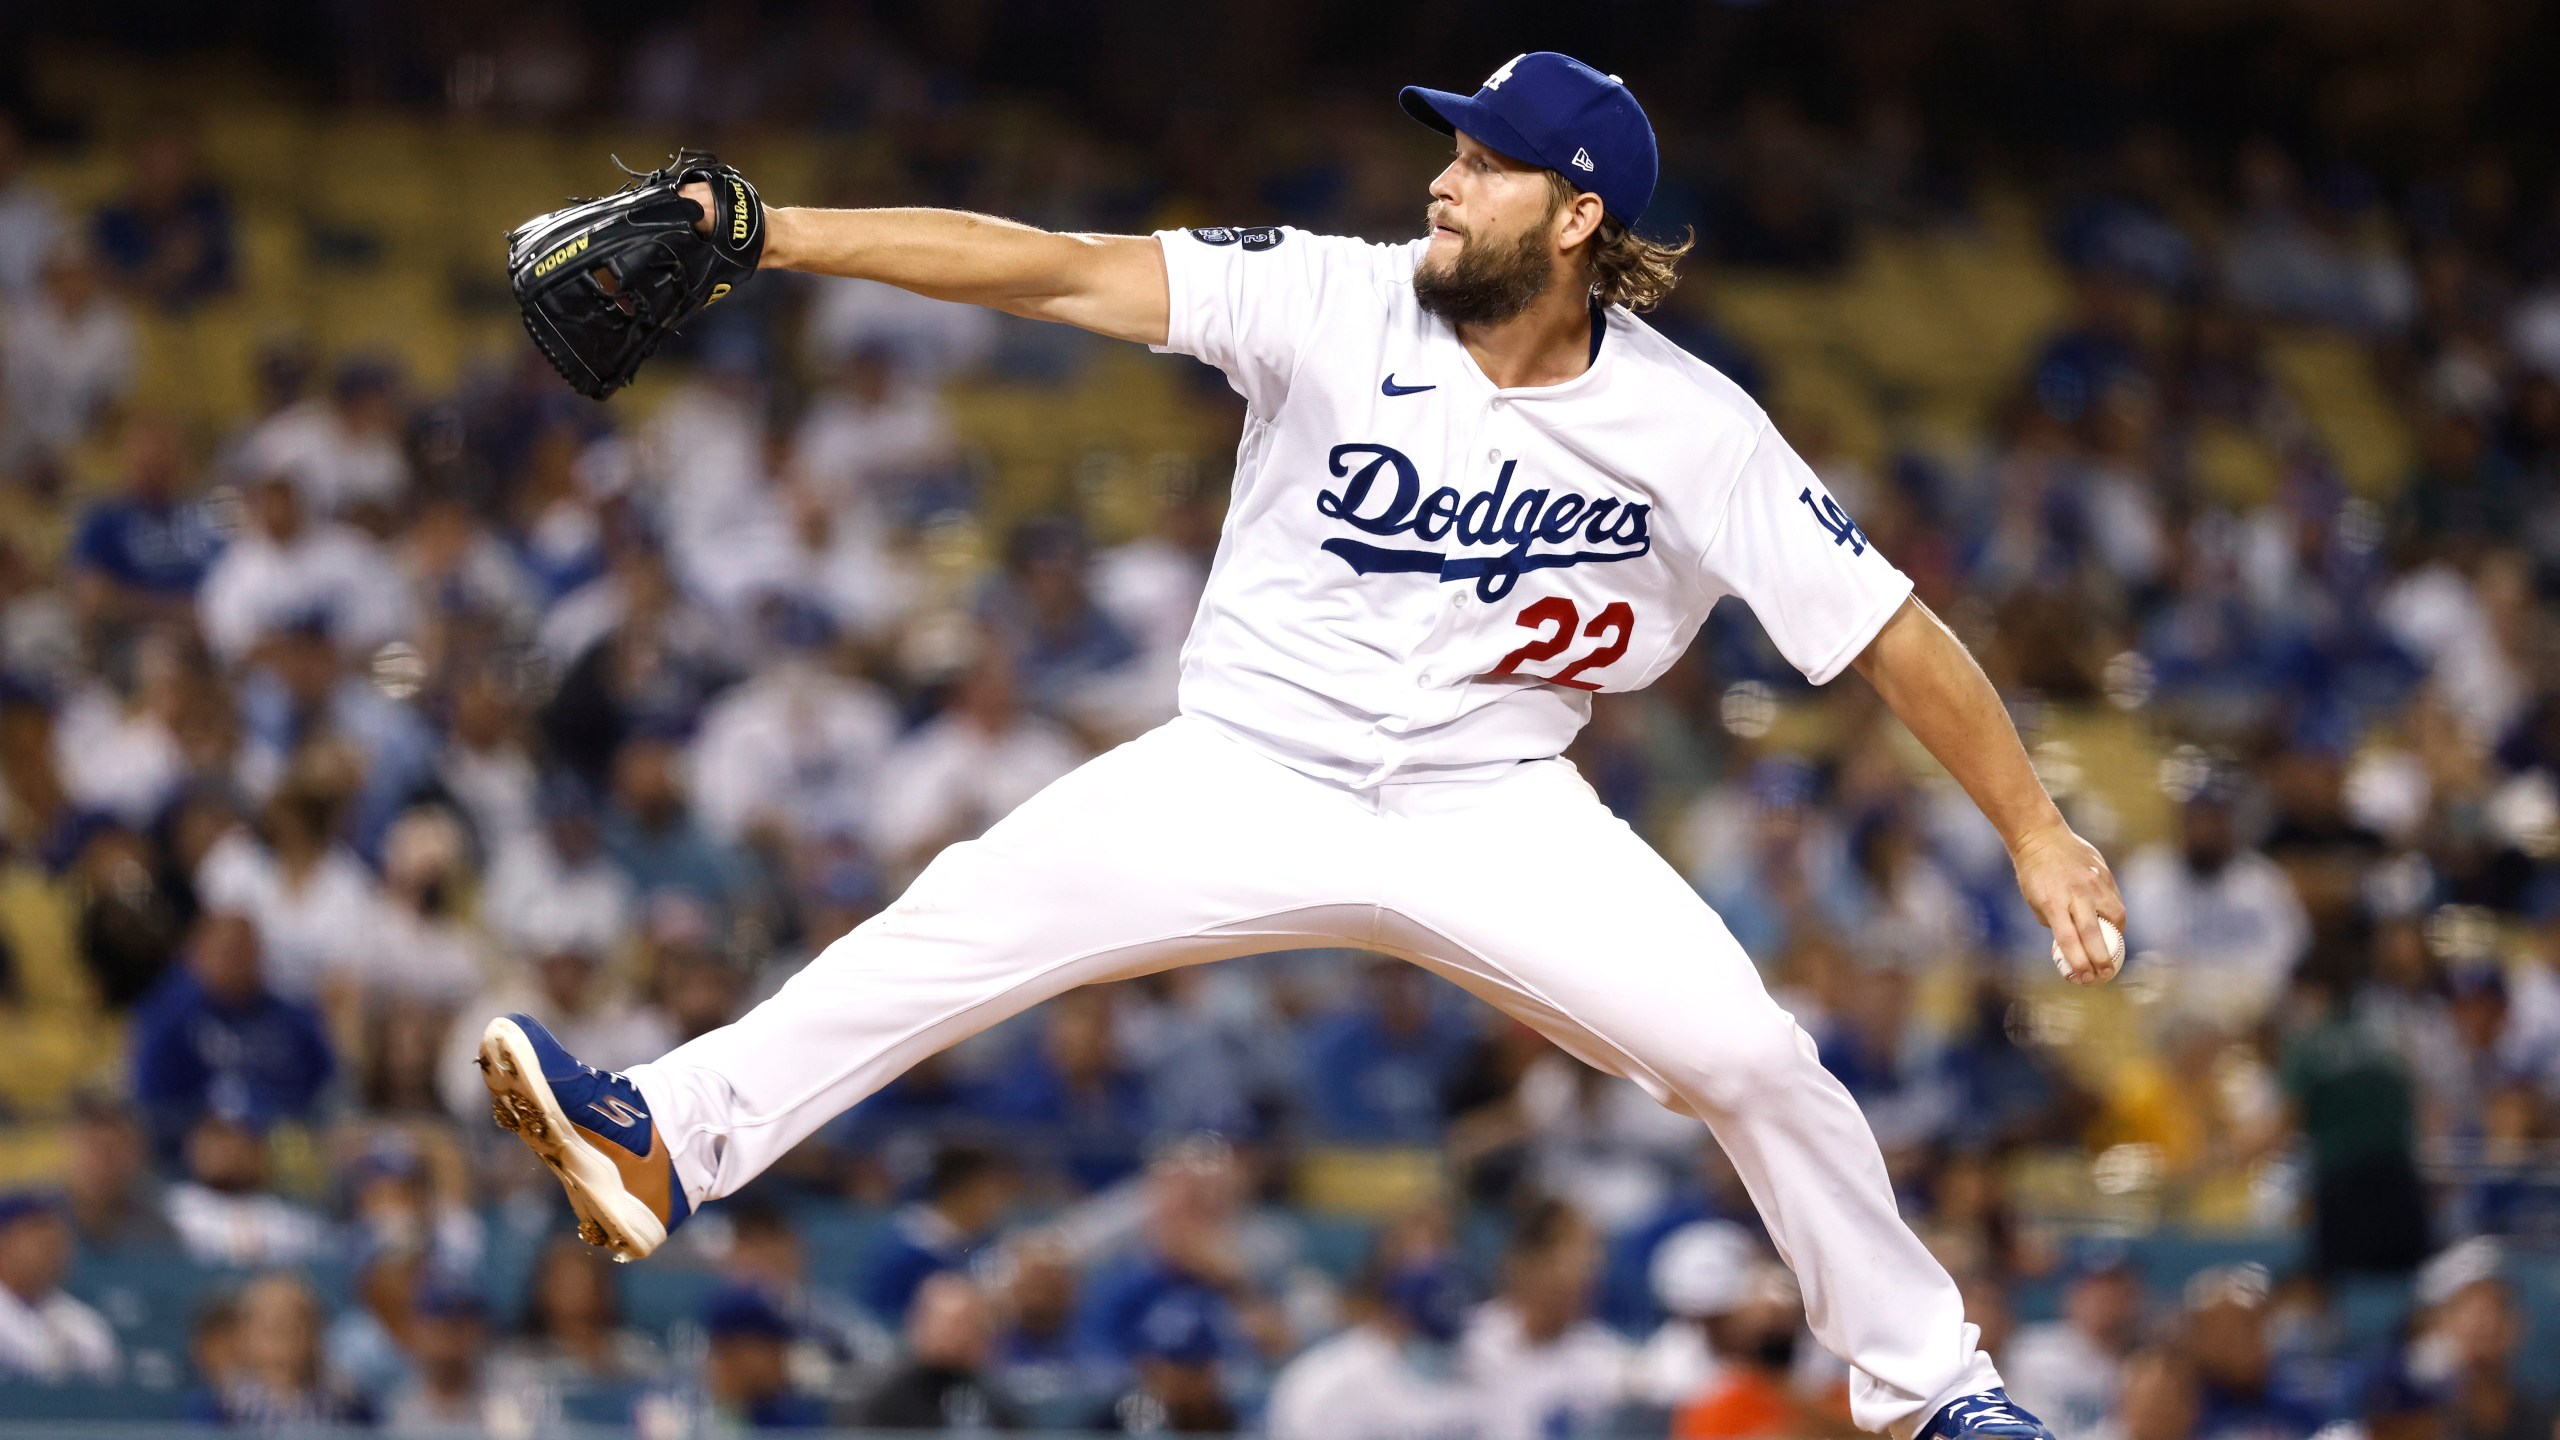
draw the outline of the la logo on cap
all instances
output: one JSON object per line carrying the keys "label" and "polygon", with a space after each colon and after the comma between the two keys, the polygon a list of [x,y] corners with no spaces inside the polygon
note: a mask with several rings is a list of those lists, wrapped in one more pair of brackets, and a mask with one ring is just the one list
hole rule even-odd
{"label": "la logo on cap", "polygon": [[1515,67],[1527,56],[1525,52],[1507,61],[1484,82],[1482,89],[1495,90],[1512,77]]}

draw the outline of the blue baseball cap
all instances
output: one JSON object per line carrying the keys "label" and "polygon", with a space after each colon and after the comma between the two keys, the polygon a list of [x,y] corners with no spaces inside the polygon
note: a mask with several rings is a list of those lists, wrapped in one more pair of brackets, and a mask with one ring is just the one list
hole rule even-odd
{"label": "blue baseball cap", "polygon": [[1563,54],[1541,51],[1520,55],[1503,65],[1471,96],[1411,86],[1400,91],[1400,105],[1410,116],[1447,135],[1462,132],[1509,158],[1558,172],[1578,189],[1599,195],[1609,216],[1631,227],[1649,204],[1659,172],[1655,135],[1642,109],[1622,81]]}

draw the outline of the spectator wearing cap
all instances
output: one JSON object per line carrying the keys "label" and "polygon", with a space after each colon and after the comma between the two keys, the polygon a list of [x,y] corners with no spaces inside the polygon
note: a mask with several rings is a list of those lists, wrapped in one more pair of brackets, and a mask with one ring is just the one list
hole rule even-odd
{"label": "spectator wearing cap", "polygon": [[120,626],[144,622],[193,620],[197,592],[223,548],[223,536],[209,505],[191,495],[185,437],[176,423],[165,415],[142,413],[129,419],[124,432],[119,494],[91,503],[77,519],[69,547],[71,596],[77,613],[92,625]]}
{"label": "spectator wearing cap", "polygon": [[61,1288],[73,1258],[74,1238],[58,1197],[36,1192],[0,1192],[0,1380],[15,1378],[54,1383],[77,1379],[103,1384],[115,1381],[122,1365],[112,1327],[98,1312]]}
{"label": "spectator wearing cap", "polygon": [[888,700],[871,685],[842,674],[828,659],[834,638],[832,621],[805,605],[774,599],[759,608],[774,658],[710,705],[692,748],[690,786],[703,826],[726,844],[751,844],[771,854],[786,855],[821,837],[863,832],[883,759],[898,736],[898,716]]}
{"label": "spectator wearing cap", "polygon": [[199,921],[183,963],[135,1011],[131,1034],[133,1094],[165,1149],[174,1155],[179,1139],[201,1114],[218,1113],[257,1125],[311,1118],[336,1067],[335,1054],[313,1009],[277,995],[264,980],[258,933],[244,916],[216,911]]}
{"label": "spectator wearing cap", "polygon": [[402,1440],[471,1440],[500,1431],[513,1412],[502,1411],[483,1380],[487,1325],[487,1306],[477,1292],[448,1280],[433,1280],[417,1294],[408,1345],[415,1369],[414,1378],[383,1407],[384,1427]]}
{"label": "spectator wearing cap", "polygon": [[828,1424],[824,1404],[794,1390],[789,1370],[789,1347],[797,1333],[789,1320],[761,1289],[740,1285],[716,1292],[706,1303],[700,1319],[708,1340],[702,1371],[703,1389],[716,1411],[727,1423],[753,1429],[818,1429]]}
{"label": "spectator wearing cap", "polygon": [[169,123],[144,134],[132,151],[130,180],[124,192],[97,210],[92,227],[96,248],[121,288],[134,296],[176,313],[232,288],[234,279],[232,214],[222,188],[204,174],[191,132],[184,126]]}
{"label": "spectator wearing cap", "polygon": [[860,1408],[860,1424],[884,1429],[970,1432],[1022,1428],[1020,1409],[990,1378],[996,1327],[988,1298],[973,1280],[947,1271],[926,1277],[915,1291],[906,1319],[906,1362],[888,1376]]}
{"label": "spectator wearing cap", "polygon": [[998,645],[985,645],[962,675],[941,714],[901,740],[884,761],[869,836],[886,863],[909,876],[948,843],[973,838],[1080,762],[1084,751],[1068,733],[1027,710],[1010,656]]}
{"label": "spectator wearing cap", "polygon": [[2560,1414],[2551,1397],[2531,1395],[2522,1385],[2515,1369],[2529,1327],[2510,1278],[2513,1263],[2506,1244],[2486,1235],[2461,1242],[2432,1257],[2416,1274],[2416,1310],[2402,1367],[2410,1380],[2442,1396],[2443,1440],[2552,1440]]}
{"label": "spectator wearing cap", "polygon": [[412,1355],[417,1319],[417,1300],[430,1275],[428,1256],[419,1244],[372,1242],[364,1248],[355,1267],[351,1303],[327,1325],[322,1345],[332,1370],[376,1406],[411,1383],[414,1372]]}
{"label": "spectator wearing cap", "polygon": [[919,1197],[899,1209],[865,1261],[855,1297],[884,1322],[907,1316],[919,1286],[935,1274],[964,1268],[993,1235],[1019,1194],[1019,1175],[1011,1163],[991,1149],[965,1142],[944,1145],[934,1156]]}
{"label": "spectator wearing cap", "polygon": [[452,654],[444,668],[445,680],[431,709],[440,725],[441,749],[436,761],[436,782],[455,799],[471,827],[477,853],[491,857],[538,828],[542,774],[534,759],[522,701],[528,685],[524,672],[499,654]]}
{"label": "spectator wearing cap", "polygon": [[1226,1346],[1221,1332],[1223,1310],[1212,1295],[1188,1288],[1168,1290],[1157,1297],[1138,1318],[1132,1362],[1135,1385],[1104,1405],[1085,1426],[1101,1433],[1144,1435],[1228,1434],[1239,1428],[1239,1416],[1227,1394],[1219,1363]]}
{"label": "spectator wearing cap", "polygon": [[1709,1322],[1741,1306],[1763,1249],[1747,1230],[1730,1220],[1696,1220],[1660,1238],[1647,1266],[1652,1294],[1666,1318],[1632,1358],[1629,1391],[1638,1403],[1667,1410],[1702,1394],[1721,1368],[1708,1334]]}
{"label": "spectator wearing cap", "polygon": [[2309,919],[2284,868],[2243,841],[2236,811],[2238,775],[2218,768],[2181,807],[2177,843],[2145,846],[2124,862],[2123,890],[2126,906],[2142,928],[2128,943],[2166,964],[2163,993],[2184,1012],[2233,1033],[2249,1031],[2269,1014],[2310,943]]}
{"label": "spectator wearing cap", "polygon": [[2066,1434],[2094,1430],[2115,1409],[2125,1361],[2141,1338],[2145,1296],[2143,1282],[2129,1251],[2120,1244],[2100,1240],[2084,1243],[2072,1257],[2061,1319],[2025,1326],[2000,1356],[2002,1374],[2013,1397]]}
{"label": "spectator wearing cap", "polygon": [[2307,1398],[2296,1378],[2277,1364],[2268,1330],[2270,1280],[2264,1268],[2252,1265],[2214,1267],[2192,1277],[2186,1286],[2182,1336],[2186,1353],[2199,1378],[2199,1408],[2192,1440],[2305,1440],[2319,1430],[2329,1417]]}
{"label": "spectator wearing cap", "polygon": [[409,599],[398,569],[372,540],[350,527],[313,516],[289,475],[253,471],[245,482],[245,525],[207,572],[197,596],[197,612],[209,645],[226,664],[242,663],[265,635],[322,616],[328,633],[345,652],[366,653],[410,630]]}
{"label": "spectator wearing cap", "polygon": [[1534,1202],[1518,1221],[1506,1259],[1502,1292],[1472,1313],[1461,1342],[1463,1372],[1485,1398],[1493,1418],[1485,1440],[1526,1440],[1587,1430],[1599,1423],[1626,1398],[1630,1346],[1587,1313],[1600,1259],[1599,1239],[1590,1223],[1563,1201]]}
{"label": "spectator wearing cap", "polygon": [[1354,1321],[1348,1328],[1307,1348],[1280,1370],[1272,1386],[1264,1427],[1271,1440],[1466,1440],[1483,1432],[1483,1400],[1458,1372],[1456,1348],[1472,1297],[1465,1273],[1447,1247],[1446,1221],[1434,1213],[1390,1225],[1375,1248],[1352,1300]]}
{"label": "spectator wearing cap", "polygon": [[167,1218],[187,1256],[201,1264],[240,1267],[303,1264],[320,1254],[329,1242],[328,1226],[316,1212],[269,1191],[271,1168],[268,1136],[260,1124],[214,1110],[199,1117],[184,1136],[184,1178],[169,1188],[165,1199]]}
{"label": "spectator wearing cap", "polygon": [[250,473],[283,475],[292,482],[312,515],[333,519],[359,518],[378,533],[410,487],[410,473],[401,434],[403,416],[397,372],[381,359],[353,358],[339,365],[327,399],[311,398],[288,405],[259,423],[242,442],[237,462]]}
{"label": "spectator wearing cap", "polygon": [[1855,1434],[1843,1403],[1823,1404],[1798,1391],[1791,1382],[1797,1346],[1804,1329],[1803,1305],[1792,1275],[1755,1246],[1730,1291],[1712,1297],[1720,1309],[1702,1322],[1714,1366],[1704,1386],[1676,1409],[1671,1426],[1672,1440],[1757,1440],[1781,1436],[1794,1440]]}

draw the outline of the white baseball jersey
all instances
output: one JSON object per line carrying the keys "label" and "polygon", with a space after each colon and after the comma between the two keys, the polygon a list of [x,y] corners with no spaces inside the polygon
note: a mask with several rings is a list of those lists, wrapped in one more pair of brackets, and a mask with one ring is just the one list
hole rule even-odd
{"label": "white baseball jersey", "polygon": [[1619,306],[1607,309],[1590,368],[1558,386],[1501,389],[1485,378],[1449,324],[1421,310],[1410,281],[1426,241],[1385,245],[1276,227],[1160,232],[1172,302],[1167,349],[1217,365],[1248,404],[1225,529],[1183,658],[1180,707],[1308,773],[1366,788],[1394,779],[1459,778],[1561,753],[1589,715],[1589,692],[1635,690],[1657,678],[1684,652],[1717,599],[1739,594],[1792,664],[1822,684],[1851,662],[1910,593],[1910,582],[1873,547],[1742,390]]}

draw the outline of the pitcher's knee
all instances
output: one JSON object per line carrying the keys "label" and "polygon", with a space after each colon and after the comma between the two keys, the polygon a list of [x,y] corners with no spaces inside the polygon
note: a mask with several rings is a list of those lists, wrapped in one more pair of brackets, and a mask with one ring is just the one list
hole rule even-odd
{"label": "pitcher's knee", "polygon": [[1676,1077],[1680,1089],[1698,1105],[1712,1111],[1732,1110],[1755,1094],[1800,1086],[1808,1069],[1820,1069],[1819,1055],[1813,1041],[1788,1014],[1771,1006],[1768,1015],[1752,1017],[1748,1023],[1728,1025],[1710,1039],[1692,1045],[1683,1056],[1684,1063]]}

